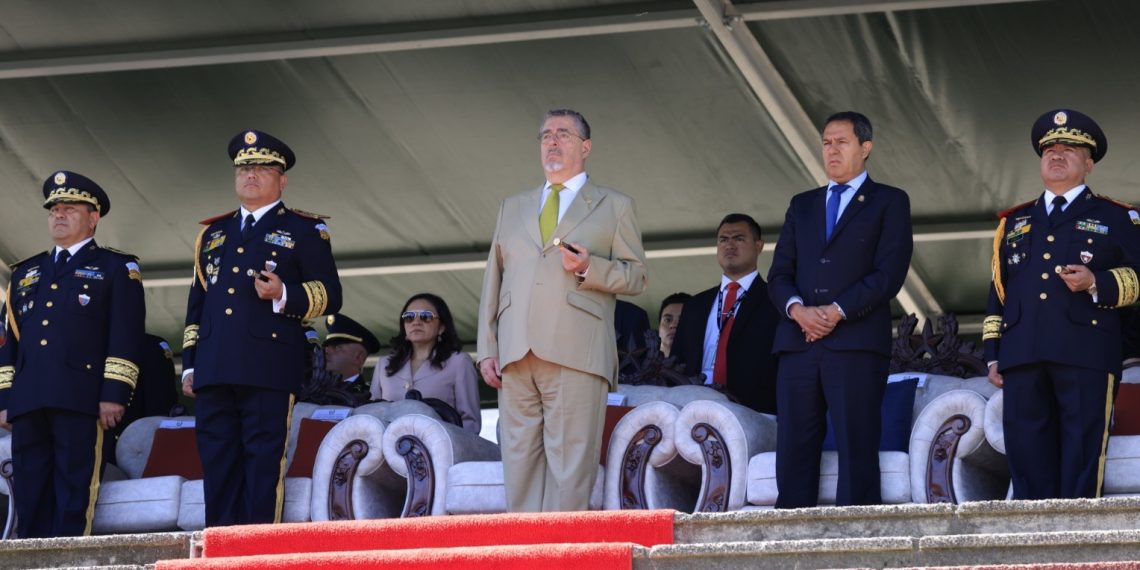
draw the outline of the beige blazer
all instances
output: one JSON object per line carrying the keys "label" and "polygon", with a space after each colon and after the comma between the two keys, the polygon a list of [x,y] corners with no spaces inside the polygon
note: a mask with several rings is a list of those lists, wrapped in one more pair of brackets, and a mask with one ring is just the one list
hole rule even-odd
{"label": "beige blazer", "polygon": [[608,379],[612,389],[616,389],[618,362],[613,321],[617,294],[637,295],[648,285],[645,255],[631,197],[587,181],[567,210],[552,236],[587,247],[591,257],[587,275],[582,282],[562,267],[560,248],[541,241],[538,221],[542,187],[512,196],[502,202],[485,272],[478,321],[478,360],[496,356],[503,368],[523,358],[530,351],[543,360]]}
{"label": "beige blazer", "polygon": [[387,376],[386,369],[392,356],[386,356],[381,359],[374,371],[371,386],[371,395],[373,400],[384,399],[390,401],[403,400],[408,390],[413,389],[419,390],[423,398],[436,398],[449,404],[459,412],[465,429],[478,434],[481,428],[481,418],[477,372],[469,355],[463,352],[458,352],[450,356],[442,369],[434,367],[430,362],[423,364],[413,378],[410,360],[403,365],[393,376]]}

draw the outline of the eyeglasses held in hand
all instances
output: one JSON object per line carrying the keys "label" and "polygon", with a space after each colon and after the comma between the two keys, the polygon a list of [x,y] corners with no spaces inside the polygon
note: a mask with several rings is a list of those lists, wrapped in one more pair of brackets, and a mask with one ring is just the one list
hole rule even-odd
{"label": "eyeglasses held in hand", "polygon": [[427,310],[421,311],[407,311],[402,314],[401,317],[404,323],[411,323],[418,317],[423,323],[429,323],[433,321],[436,315],[431,311]]}

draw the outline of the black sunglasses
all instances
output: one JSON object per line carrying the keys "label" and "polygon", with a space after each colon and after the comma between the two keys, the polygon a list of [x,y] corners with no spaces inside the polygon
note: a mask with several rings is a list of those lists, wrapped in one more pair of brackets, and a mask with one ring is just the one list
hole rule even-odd
{"label": "black sunglasses", "polygon": [[411,323],[418,317],[423,323],[431,323],[436,316],[434,312],[427,310],[421,311],[406,311],[400,316],[404,323]]}

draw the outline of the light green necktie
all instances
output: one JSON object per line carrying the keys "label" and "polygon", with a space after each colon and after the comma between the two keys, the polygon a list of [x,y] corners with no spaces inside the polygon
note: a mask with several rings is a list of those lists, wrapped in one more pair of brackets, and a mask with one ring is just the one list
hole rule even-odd
{"label": "light green necktie", "polygon": [[543,244],[547,244],[550,240],[558,224],[558,217],[560,197],[560,193],[565,187],[561,184],[550,184],[551,191],[546,200],[540,213],[539,219],[540,231]]}

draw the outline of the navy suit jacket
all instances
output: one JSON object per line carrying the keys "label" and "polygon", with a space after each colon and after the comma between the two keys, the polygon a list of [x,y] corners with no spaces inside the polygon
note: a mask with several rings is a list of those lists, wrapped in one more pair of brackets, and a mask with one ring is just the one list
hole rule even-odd
{"label": "navy suit jacket", "polygon": [[[323,220],[289,209],[282,203],[265,214],[257,223],[248,239],[242,239],[240,214],[236,211],[207,221],[196,243],[194,280],[189,294],[183,356],[184,368],[194,368],[194,389],[222,384],[243,385],[297,392],[309,367],[307,343],[303,328],[304,320],[337,312],[341,306],[341,286],[331,250],[329,234]],[[286,304],[282,314],[273,312],[272,301],[258,298],[253,282],[258,272],[266,268],[266,262],[276,263],[275,271],[286,288]]]}
{"label": "navy suit jacket", "polygon": [[[742,404],[760,412],[776,414],[776,359],[771,349],[779,316],[768,298],[768,289],[763,279],[758,275],[741,302],[733,323],[728,342],[727,390]],[[685,365],[686,373],[692,375],[701,373],[706,325],[719,291],[719,286],[699,293],[685,302],[671,352]]]}
{"label": "navy suit jacket", "polygon": [[136,257],[98,246],[94,239],[78,251],[60,272],[55,267],[52,251],[41,253],[14,266],[4,311],[7,324],[6,342],[0,349],[0,409],[8,409],[8,419],[43,408],[59,408],[94,416],[98,415],[100,401],[128,404],[138,378],[145,317],[145,304],[140,270]]}
{"label": "navy suit jacket", "polygon": [[838,304],[847,316],[820,343],[831,350],[861,350],[890,355],[891,327],[890,300],[897,294],[906,278],[913,248],[909,198],[903,190],[874,182],[868,177],[841,215],[829,241],[825,237],[827,187],[818,188],[794,196],[787,212],[768,277],[771,299],[781,317],[773,348],[775,352],[804,351],[809,345],[798,325],[786,315],[785,306],[790,298],[799,295],[807,306]]}

